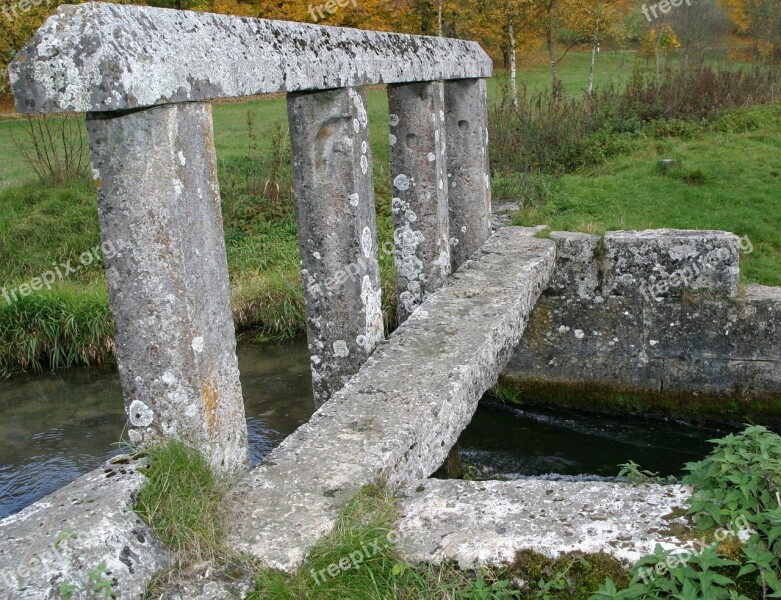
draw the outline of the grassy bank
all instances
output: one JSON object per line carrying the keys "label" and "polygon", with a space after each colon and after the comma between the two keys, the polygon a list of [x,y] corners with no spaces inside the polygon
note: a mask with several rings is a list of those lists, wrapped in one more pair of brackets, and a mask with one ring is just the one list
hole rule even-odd
{"label": "grassy bank", "polygon": [[[493,157],[495,198],[519,200],[523,208],[515,222],[522,224],[548,223],[553,228],[600,232],[608,229],[666,227],[727,229],[749,237],[754,251],[744,259],[744,281],[776,285],[781,283],[780,211],[774,210],[781,168],[778,106],[751,109],[704,123],[651,124],[602,140],[589,138],[589,149],[600,158],[571,172],[516,169],[512,147]],[[11,298],[18,288],[69,261],[80,268],[17,302],[0,297],[0,374],[108,361],[113,359],[112,324],[108,313],[102,262],[98,257],[83,265],[82,257],[100,243],[93,183],[86,179],[48,186],[36,181],[31,167],[17,150],[11,138],[23,139],[25,122],[12,118],[0,119],[0,257],[0,285]],[[252,340],[281,339],[302,335],[305,329],[288,141],[285,136],[286,110],[284,97],[215,105],[214,122],[235,322],[242,337]],[[383,89],[368,91],[380,244],[392,239],[387,103]],[[633,68],[645,66],[630,53],[601,54],[596,81],[606,89],[630,80]],[[561,64],[561,78],[574,103],[581,96],[586,80],[588,53],[571,53]],[[393,257],[380,255],[387,327],[393,327],[395,295]],[[520,72],[528,94],[543,93],[550,81],[547,66],[539,65]],[[501,73],[488,84],[492,106],[500,105],[504,88]],[[661,158],[677,158],[678,167],[662,174],[655,168]],[[494,118],[491,139],[506,140],[505,123]],[[562,154],[553,143],[548,155]]]}
{"label": "grassy bank", "polygon": [[[540,175],[513,180],[513,176],[497,181],[498,186],[533,187],[536,193],[527,195],[514,222],[519,225],[547,224],[554,230],[580,231],[598,234],[613,230],[663,228],[728,230],[750,239],[751,251],[741,256],[742,282],[781,286],[781,105],[777,104],[734,112],[710,124],[688,124],[677,134],[650,129],[627,141],[624,152],[600,164],[558,177]],[[677,164],[668,170],[659,167],[661,159],[673,159]]]}

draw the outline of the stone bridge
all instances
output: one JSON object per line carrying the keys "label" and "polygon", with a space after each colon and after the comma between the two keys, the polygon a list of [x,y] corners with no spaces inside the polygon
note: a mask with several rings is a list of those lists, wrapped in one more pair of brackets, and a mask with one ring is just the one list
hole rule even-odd
{"label": "stone bridge", "polygon": [[[518,344],[532,309],[555,269],[556,244],[521,228],[504,228],[492,236],[485,77],[491,76],[491,61],[476,44],[464,41],[342,29],[132,6],[90,3],[60,7],[13,62],[9,73],[20,113],[86,112],[103,242],[112,242],[119,252],[105,261],[110,305],[116,324],[116,352],[132,441],[142,446],[171,435],[198,445],[216,469],[237,477],[230,545],[273,567],[293,569],[321,536],[332,528],[340,508],[362,485],[380,481],[402,490],[401,550],[414,560],[457,560],[465,566],[508,560],[524,546],[551,554],[574,549],[607,550],[629,561],[652,549],[655,542],[682,543],[651,531],[686,495],[680,486],[637,488],[613,483],[554,486],[546,482],[438,482],[427,479],[440,466]],[[211,110],[213,100],[287,92],[303,279],[317,414],[249,473],[246,425],[236,357]],[[144,481],[137,464],[112,463],[0,523],[0,586],[12,598],[46,598],[64,581],[83,582],[89,565],[107,564],[124,599],[140,597],[151,578],[169,565],[171,557],[132,511],[133,497]],[[365,86],[384,83],[388,89],[397,283],[401,325],[386,341],[383,336],[372,169]],[[65,530],[78,532],[68,544],[54,545]],[[186,597],[218,597],[213,590],[192,593]]]}

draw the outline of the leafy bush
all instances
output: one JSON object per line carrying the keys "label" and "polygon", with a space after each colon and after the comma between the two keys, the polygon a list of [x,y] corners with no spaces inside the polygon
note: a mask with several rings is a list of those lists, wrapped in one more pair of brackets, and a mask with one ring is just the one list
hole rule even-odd
{"label": "leafy bush", "polygon": [[710,455],[702,461],[688,464],[685,469],[691,473],[684,478],[684,483],[693,485],[695,493],[690,502],[690,511],[700,529],[709,529],[715,526],[724,526],[743,516],[753,519],[779,507],[778,493],[781,488],[781,437],[761,426],[750,426],[738,435],[731,434],[721,439],[711,441],[717,445]]}
{"label": "leafy bush", "polygon": [[[685,466],[690,473],[683,480],[693,488],[689,512],[698,527],[716,541],[709,544],[698,540],[697,551],[665,550],[658,545],[654,554],[643,558],[631,568],[632,582],[622,590],[609,577],[591,600],[626,599],[721,599],[750,600],[758,598],[781,598],[781,498],[778,493],[781,482],[781,437],[761,426],[750,426],[741,433],[712,441],[717,447],[704,460]],[[639,467],[633,463],[623,466],[633,472],[639,472]]]}

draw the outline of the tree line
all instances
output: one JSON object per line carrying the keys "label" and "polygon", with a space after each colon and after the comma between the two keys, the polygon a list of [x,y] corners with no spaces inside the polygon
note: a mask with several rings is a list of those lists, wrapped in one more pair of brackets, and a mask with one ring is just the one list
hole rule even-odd
{"label": "tree line", "polygon": [[[755,64],[781,63],[781,1],[777,0],[147,0],[146,5],[175,9],[213,12],[244,16],[428,35],[441,35],[479,41],[497,63],[508,69],[513,87],[520,53],[540,50],[549,62],[554,95],[560,87],[558,65],[571,48],[588,48],[591,52],[589,93],[592,89],[599,51],[606,47],[637,50],[658,66],[666,53],[679,48],[687,65],[702,64],[706,50],[733,36],[739,36],[752,50]],[[0,70],[4,68],[47,17],[55,11],[61,0],[0,0]],[[0,73],[0,87],[6,83],[6,73]]]}

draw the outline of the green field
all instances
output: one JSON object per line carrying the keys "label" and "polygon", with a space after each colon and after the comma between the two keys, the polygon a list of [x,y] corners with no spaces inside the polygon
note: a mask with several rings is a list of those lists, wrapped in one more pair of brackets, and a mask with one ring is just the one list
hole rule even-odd
{"label": "green field", "polygon": [[[644,134],[632,137],[620,155],[566,176],[536,176],[534,185],[544,191],[528,198],[513,173],[495,177],[494,198],[518,200],[523,207],[515,222],[526,225],[545,223],[553,228],[598,232],[612,229],[662,227],[727,229],[749,238],[754,251],[744,257],[744,283],[781,284],[781,210],[777,209],[781,188],[781,109],[778,105],[755,108],[705,124],[694,124],[676,136]],[[214,105],[214,121],[235,317],[238,329],[251,339],[287,338],[304,333],[303,301],[298,264],[295,215],[287,157],[290,144],[284,141],[282,170],[274,175],[272,145],[286,126],[285,98],[275,98]],[[26,123],[13,115],[0,120],[0,286],[11,290],[51,269],[53,264],[75,259],[100,243],[93,183],[87,179],[56,186],[41,184],[13,141],[24,140]],[[102,266],[99,261],[45,290],[9,304],[0,297],[0,373],[111,359],[111,322],[108,316]],[[388,109],[384,90],[368,91],[380,242],[391,239]],[[646,63],[631,53],[601,53],[597,69],[597,85],[620,84]],[[571,52],[559,66],[566,93],[579,96],[587,84],[589,54]],[[518,80],[534,92],[550,89],[550,73],[545,65],[521,70]],[[389,256],[381,256],[386,314],[392,323],[395,269]],[[500,71],[489,83],[489,99],[497,101],[506,83],[506,74]],[[266,182],[273,175],[280,185],[280,198],[261,197]],[[679,168],[662,174],[656,166],[661,158],[678,158]]]}

